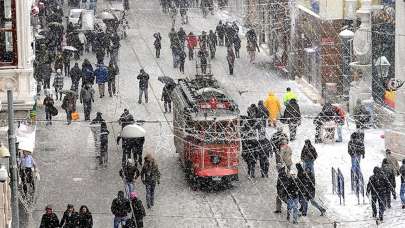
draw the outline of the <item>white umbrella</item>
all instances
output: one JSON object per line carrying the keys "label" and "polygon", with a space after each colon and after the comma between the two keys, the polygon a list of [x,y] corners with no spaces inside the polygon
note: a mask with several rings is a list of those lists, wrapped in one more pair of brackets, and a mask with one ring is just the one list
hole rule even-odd
{"label": "white umbrella", "polygon": [[64,45],[63,50],[76,51],[78,50],[74,47],[72,46],[65,46]]}
{"label": "white umbrella", "polygon": [[146,133],[145,129],[140,126],[135,124],[130,124],[132,125],[128,125],[123,128],[121,133],[121,137],[126,138],[134,138],[145,137]]}

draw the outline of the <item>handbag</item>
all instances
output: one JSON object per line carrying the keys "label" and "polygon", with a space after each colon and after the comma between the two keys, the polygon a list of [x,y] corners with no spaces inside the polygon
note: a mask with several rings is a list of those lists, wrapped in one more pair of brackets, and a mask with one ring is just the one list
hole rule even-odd
{"label": "handbag", "polygon": [[58,115],[58,112],[57,108],[53,107],[55,106],[51,106],[49,107],[50,113],[53,117],[54,116]]}
{"label": "handbag", "polygon": [[75,121],[79,120],[79,113],[77,112],[72,112],[71,116],[73,121]]}

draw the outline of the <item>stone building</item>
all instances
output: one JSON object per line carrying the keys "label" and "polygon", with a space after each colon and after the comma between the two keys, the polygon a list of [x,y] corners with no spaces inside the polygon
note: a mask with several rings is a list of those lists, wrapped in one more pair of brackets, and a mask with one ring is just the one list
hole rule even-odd
{"label": "stone building", "polygon": [[[32,32],[30,20],[31,7],[33,0],[0,0],[0,101],[3,106],[3,110],[7,110],[5,106],[7,103],[7,89],[12,88],[14,92],[14,100],[16,115],[21,117],[26,115],[32,107],[34,103],[33,97],[36,89],[35,81],[33,78],[32,58],[33,54],[31,45],[32,43]],[[5,116],[0,114],[1,119]]]}

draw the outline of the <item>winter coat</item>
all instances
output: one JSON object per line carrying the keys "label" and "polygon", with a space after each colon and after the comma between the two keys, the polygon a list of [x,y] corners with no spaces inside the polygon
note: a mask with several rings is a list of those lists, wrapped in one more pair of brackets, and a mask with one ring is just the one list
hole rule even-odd
{"label": "winter coat", "polygon": [[267,109],[269,114],[269,120],[274,121],[272,122],[276,121],[281,111],[281,107],[280,102],[276,96],[275,97],[274,93],[270,92],[268,95],[267,99],[264,101],[264,105]]}
{"label": "winter coat", "polygon": [[295,199],[299,197],[300,190],[299,189],[297,183],[298,185],[298,181],[297,177],[293,176],[289,176],[287,180],[286,186],[288,194],[287,197],[289,199]]}
{"label": "winter coat", "polygon": [[93,221],[92,214],[89,212],[85,212],[87,213],[79,213],[79,217],[78,218],[79,224],[78,228],[92,228],[93,226]]}
{"label": "winter coat", "polygon": [[148,84],[149,76],[147,73],[142,73],[138,75],[137,78],[139,81],[139,88],[143,90],[148,88]]}
{"label": "winter coat", "polygon": [[117,217],[126,217],[128,213],[132,212],[131,211],[131,207],[130,202],[129,200],[125,198],[120,198],[118,197],[114,199],[111,205],[111,212]]}
{"label": "winter coat", "polygon": [[285,145],[281,145],[280,148],[279,152],[280,158],[281,160],[279,162],[275,161],[278,163],[280,163],[284,164],[288,167],[291,167],[292,163],[292,151],[289,145],[287,144],[283,144]]}
{"label": "winter coat", "polygon": [[52,107],[53,107],[54,103],[54,101],[50,96],[46,96],[43,102],[43,104],[45,107],[46,112],[48,110]]}
{"label": "winter coat", "polygon": [[186,58],[186,54],[185,51],[184,51],[180,49],[179,52],[179,56],[178,54],[179,58],[179,62],[184,63]]}
{"label": "winter coat", "polygon": [[145,185],[150,184],[160,183],[160,172],[157,165],[154,160],[152,161],[145,161],[145,162],[142,168],[141,175],[141,179],[142,181]]}
{"label": "winter coat", "polygon": [[280,146],[282,141],[284,140],[288,140],[288,135],[281,131],[277,131],[277,132],[273,134],[270,140],[271,142],[272,147],[272,151],[276,153],[276,163],[277,161],[278,151],[280,150]]}
{"label": "winter coat", "polygon": [[59,227],[59,220],[56,214],[54,213],[48,214],[46,213],[42,215],[40,226],[39,228],[55,228]]}
{"label": "winter coat", "polygon": [[288,92],[286,92],[283,97],[283,101],[285,105],[291,100],[294,99],[297,101],[298,99],[297,100],[297,96],[294,92],[290,91]]}
{"label": "winter coat", "polygon": [[141,200],[140,200],[136,198],[136,199],[131,200],[131,203],[133,210],[134,215],[137,221],[142,221],[143,219],[146,215],[144,207]]}
{"label": "winter coat", "polygon": [[50,64],[41,64],[43,65],[39,65],[38,68],[39,73],[42,79],[42,80],[46,81],[50,80],[52,73],[52,69]]}
{"label": "winter coat", "polygon": [[154,45],[155,49],[161,49],[161,37],[155,37]]}
{"label": "winter coat", "polygon": [[94,72],[94,73],[96,79],[96,83],[98,84],[102,84],[108,81],[108,71],[107,67],[103,65],[99,65]]}
{"label": "winter coat", "polygon": [[264,106],[263,101],[259,101],[257,106],[259,111],[258,113],[258,117],[260,118],[267,119],[268,117],[268,111],[266,107]]}
{"label": "winter coat", "polygon": [[134,119],[132,115],[128,113],[129,114],[124,113],[120,116],[119,121],[119,123],[121,126],[123,128],[128,125],[134,123]]}
{"label": "winter coat", "polygon": [[235,54],[233,50],[234,49],[229,48],[227,51],[227,60],[229,65],[234,65],[235,59]]}
{"label": "winter coat", "polygon": [[54,64],[54,68],[56,72],[57,69],[59,69],[63,70],[63,59],[62,55],[57,55],[59,56],[56,56]]}
{"label": "winter coat", "polygon": [[337,118],[337,122],[339,125],[343,125],[345,121],[345,111],[340,107],[334,106],[336,110],[336,114],[337,113],[339,118]]}
{"label": "winter coat", "polygon": [[315,179],[314,175],[310,172],[305,172],[300,164],[298,167],[297,165],[297,177],[298,179],[297,184],[300,190],[299,193],[300,197],[304,197],[307,201],[313,199],[315,196]]}
{"label": "winter coat", "polygon": [[70,93],[69,93],[64,96],[62,104],[62,109],[66,110],[67,111],[72,112],[76,111],[76,96]]}
{"label": "winter coat", "polygon": [[248,163],[255,163],[258,157],[258,144],[256,140],[243,140],[242,143],[242,153],[241,155],[245,162]]}
{"label": "winter coat", "polygon": [[395,190],[396,184],[395,176],[395,172],[391,169],[390,165],[386,163],[385,164],[383,163],[381,167],[381,171],[382,171],[384,177],[388,180],[389,184],[387,191],[391,191]]}
{"label": "winter coat", "polygon": [[82,83],[85,84],[87,83],[94,84],[94,72],[93,68],[91,64],[82,64]]}
{"label": "winter coat", "polygon": [[198,42],[198,40],[197,36],[193,35],[188,35],[187,38],[187,47],[193,49],[197,46]]}
{"label": "winter coat", "polygon": [[286,175],[285,169],[283,169],[279,171],[278,176],[276,188],[277,190],[277,194],[280,199],[284,202],[287,202],[288,195],[287,188],[289,182],[287,174]]}
{"label": "winter coat", "polygon": [[90,87],[91,88],[87,89],[84,87],[81,89],[80,96],[80,102],[83,103],[87,103],[94,102],[94,93],[95,93],[94,89]]}
{"label": "winter coat", "polygon": [[401,184],[404,184],[405,182],[405,164],[402,164],[399,170],[399,171],[401,178]]}
{"label": "winter coat", "polygon": [[364,157],[365,155],[365,149],[364,144],[356,135],[358,134],[354,133],[353,133],[351,138],[348,144],[348,152],[350,156],[355,156],[353,155],[360,156]]}
{"label": "winter coat", "polygon": [[301,160],[304,161],[314,161],[316,160],[318,155],[316,150],[314,146],[309,142],[310,143],[305,143],[305,144],[302,150],[301,155]]}
{"label": "winter coat", "polygon": [[218,41],[217,42],[217,37],[215,33],[211,32],[213,33],[209,33],[208,37],[209,45],[214,47],[216,46]]}
{"label": "winter coat", "polygon": [[178,34],[178,37],[181,42],[184,43],[186,39],[187,35],[184,30],[179,30],[177,34]]}
{"label": "winter coat", "polygon": [[337,122],[337,120],[339,117],[338,113],[336,112],[336,108],[330,104],[328,103],[323,106],[322,110],[314,120],[313,123],[316,125],[321,125],[325,123],[330,121],[334,121]]}
{"label": "winter coat", "polygon": [[119,69],[113,66],[109,66],[108,69],[108,81],[110,82],[115,81],[116,75],[118,75],[119,70],[117,70]]}
{"label": "winter coat", "polygon": [[296,100],[294,99],[292,99],[287,103],[282,120],[283,123],[290,124],[294,124],[299,125],[301,122],[301,115],[299,106]]}
{"label": "winter coat", "polygon": [[172,91],[166,86],[164,86],[162,93],[162,101],[169,102],[171,102],[172,98],[171,100],[171,93]]}
{"label": "winter coat", "polygon": [[396,175],[398,174],[400,167],[398,162],[396,158],[394,158],[392,154],[386,154],[386,157],[388,161],[389,166],[393,171],[395,174]]}
{"label": "winter coat", "polygon": [[72,83],[73,84],[78,84],[80,80],[82,72],[80,68],[78,66],[74,66],[70,71],[70,75]]}
{"label": "winter coat", "polygon": [[388,181],[383,175],[383,174],[380,168],[379,167],[375,167],[373,171],[374,175],[371,176],[367,185],[367,194],[370,194],[370,192],[372,196],[376,196],[381,198],[385,198],[384,195],[386,194],[387,190],[388,187],[390,183]]}
{"label": "winter coat", "polygon": [[78,213],[74,211],[70,213],[67,211],[65,211],[62,218],[60,222],[60,226],[64,228],[77,228],[78,222],[80,221],[78,220],[79,216]]}
{"label": "winter coat", "polygon": [[235,35],[233,41],[234,46],[235,50],[239,50],[241,47],[241,41],[239,37],[240,36]]}
{"label": "winter coat", "polygon": [[54,79],[53,86],[55,89],[55,90],[59,91],[63,89],[64,83],[64,78],[62,74],[60,74],[56,73]]}
{"label": "winter coat", "polygon": [[370,120],[370,113],[365,107],[363,104],[357,104],[355,107],[353,112],[355,121],[356,123],[365,124],[369,122]]}
{"label": "winter coat", "polygon": [[125,177],[126,182],[132,182],[139,177],[140,173],[138,169],[135,165],[124,165],[124,166],[119,172],[120,177],[123,178]]}
{"label": "winter coat", "polygon": [[225,33],[225,29],[223,24],[218,24],[216,27],[216,32],[219,37],[223,37]]}

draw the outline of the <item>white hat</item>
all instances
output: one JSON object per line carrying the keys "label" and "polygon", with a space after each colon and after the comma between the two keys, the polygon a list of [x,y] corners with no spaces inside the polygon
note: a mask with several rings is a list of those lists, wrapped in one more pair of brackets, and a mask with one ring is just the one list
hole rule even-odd
{"label": "white hat", "polygon": [[130,158],[129,160],[128,158],[128,164],[134,164],[134,160]]}
{"label": "white hat", "polygon": [[56,71],[57,73],[61,73],[61,69],[57,69]]}

